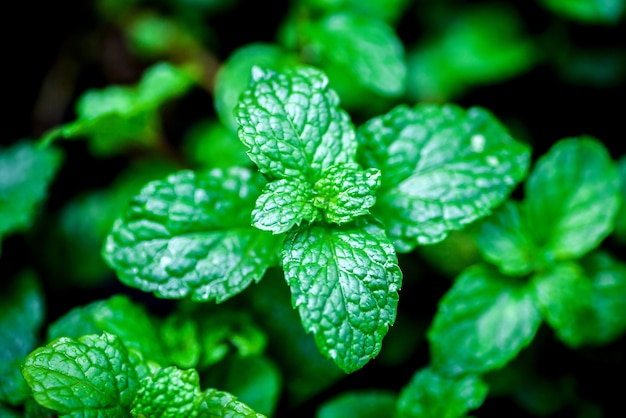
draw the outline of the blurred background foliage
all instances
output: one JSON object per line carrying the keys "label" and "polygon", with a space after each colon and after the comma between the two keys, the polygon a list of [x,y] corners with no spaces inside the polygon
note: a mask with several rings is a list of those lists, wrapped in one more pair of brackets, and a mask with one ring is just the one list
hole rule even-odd
{"label": "blurred background foliage", "polygon": [[[523,0],[505,1],[423,0],[285,0],[268,3],[248,0],[99,0],[92,2],[18,2],[12,14],[21,26],[6,37],[5,68],[9,68],[3,147],[25,138],[62,141],[63,161],[32,226],[24,225],[22,234],[5,233],[0,261],[3,279],[17,276],[27,265],[36,269],[45,289],[48,325],[72,308],[122,293],[147,304],[159,316],[178,309],[190,316],[193,310],[123,287],[100,257],[101,244],[110,227],[127,202],[145,183],[186,167],[197,169],[243,165],[252,167],[237,136],[232,109],[248,82],[252,64],[276,69],[296,63],[313,64],[325,71],[356,125],[401,103],[447,102],[488,108],[507,125],[516,138],[531,144],[535,158],[546,152],[558,139],[586,134],[601,140],[626,174],[626,132],[624,128],[626,81],[626,0]],[[315,357],[316,350],[289,304],[287,289],[274,272],[230,305],[248,307],[258,324],[234,326],[238,330],[251,328],[242,341],[255,341],[255,326],[268,340],[245,356],[230,358],[204,376],[205,382],[236,393],[261,409],[307,416],[325,400],[346,390],[375,389],[398,391],[429,358],[423,335],[438,302],[458,273],[481,258],[471,235],[459,230],[443,242],[399,256],[405,279],[397,322],[386,338],[382,354],[364,369],[345,377],[324,359]],[[525,415],[551,417],[611,417],[612,407],[622,402],[624,388],[612,384],[609,377],[624,375],[626,342],[623,338],[607,346],[572,350],[563,347],[547,329],[541,328],[535,342],[509,366],[488,376],[490,395],[474,416]],[[614,234],[601,245],[622,256],[626,243],[626,209],[622,208]],[[229,370],[258,370],[264,382],[229,381]],[[212,357],[203,358],[205,368],[227,356],[210,344]],[[256,399],[251,387],[258,384],[270,389],[263,399]]]}

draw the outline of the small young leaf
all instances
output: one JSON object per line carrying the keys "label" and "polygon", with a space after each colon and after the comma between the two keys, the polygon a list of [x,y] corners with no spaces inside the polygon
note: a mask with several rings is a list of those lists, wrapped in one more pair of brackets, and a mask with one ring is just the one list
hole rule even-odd
{"label": "small young leaf", "polygon": [[298,178],[282,179],[271,182],[266,185],[256,202],[256,206],[252,212],[252,222],[254,226],[262,230],[272,231],[275,234],[283,233],[304,221],[312,222],[320,218],[320,214],[313,204],[313,191],[308,183]]}
{"label": "small young leaf", "polygon": [[364,167],[375,167],[382,171],[382,183],[377,202],[371,212],[385,224],[388,233],[398,251],[409,252],[418,244],[431,244],[443,240],[450,230],[459,230],[469,223],[488,214],[506,199],[517,183],[525,177],[528,169],[530,154],[527,146],[514,140],[500,123],[486,110],[474,107],[466,111],[454,105],[417,104],[413,109],[401,104],[385,115],[373,118],[358,129],[360,161]]}
{"label": "small young leaf", "polygon": [[619,171],[605,147],[596,139],[589,137],[562,139],[538,160],[525,184],[525,207],[535,242],[542,249],[544,258],[548,260],[577,258],[596,247],[612,230],[619,203]]}
{"label": "small young leaf", "polygon": [[127,416],[132,402],[139,388],[139,384],[135,370],[129,359],[127,350],[118,338],[105,332],[101,335],[87,335],[76,340],[68,338],[60,338],[34,351],[26,358],[22,370],[23,375],[33,391],[33,396],[41,405],[57,411],[61,414],[84,417]]}
{"label": "small young leaf", "polygon": [[395,392],[384,390],[354,390],[356,391],[345,392],[332,398],[321,405],[314,416],[317,418],[341,418],[348,417],[369,418],[392,417],[394,412],[396,397]]}
{"label": "small young leaf", "polygon": [[256,412],[229,393],[213,389],[207,389],[204,394],[202,401],[198,409],[200,418],[228,418],[232,417],[245,418],[265,418],[265,416]]}
{"label": "small young leaf", "polygon": [[159,328],[159,335],[169,357],[175,366],[184,369],[195,368],[198,364],[202,352],[202,348],[198,333],[198,325],[194,320],[176,312],[164,319]]}
{"label": "small young leaf", "polygon": [[311,67],[300,67],[279,73],[254,67],[252,86],[242,94],[236,109],[236,118],[239,125],[239,137],[248,150],[248,154],[260,171],[271,179],[299,177],[313,184],[333,164],[353,162],[356,152],[356,145],[354,128],[347,113],[340,108],[337,94],[328,87],[328,80],[324,74]]}
{"label": "small young leaf", "polygon": [[131,412],[133,416],[144,417],[177,418],[184,416],[193,417],[197,416],[197,409],[201,401],[201,395],[198,372],[194,369],[184,370],[173,367],[168,367],[160,370],[153,375],[147,376],[140,381],[141,385],[132,404]]}
{"label": "small young leaf", "polygon": [[494,269],[486,265],[479,264],[469,268],[457,278],[452,287],[440,301],[438,310],[427,334],[429,340],[434,367],[451,376],[467,373],[479,374],[500,368],[517,356],[519,352],[531,342],[541,322],[541,314],[533,299],[531,289],[527,286],[514,282],[511,278],[502,276]]}
{"label": "small young leaf", "polygon": [[37,345],[39,329],[44,321],[44,295],[37,279],[32,271],[26,270],[8,283],[8,289],[4,283],[0,287],[0,332],[0,374],[1,378],[0,391],[0,402],[4,402],[14,405],[19,405],[29,396],[30,391],[20,371],[20,364]]}
{"label": "small young leaf", "polygon": [[479,376],[470,374],[456,377],[445,377],[429,367],[416,372],[409,383],[402,388],[397,404],[395,417],[400,418],[454,418],[465,417],[468,411],[479,408],[487,397],[488,387]]}
{"label": "small young leaf", "polygon": [[327,221],[339,224],[348,222],[359,216],[369,214],[369,208],[373,206],[376,201],[376,193],[380,185],[380,171],[376,169],[363,170],[356,164],[342,164],[330,167],[314,185],[315,197],[312,203],[322,210]]}
{"label": "small young leaf", "polygon": [[0,147],[0,239],[10,233],[23,230],[29,228],[40,204],[46,197],[49,185],[58,169],[62,160],[62,155],[59,150],[49,147],[39,147],[29,140],[21,140],[8,147]]}
{"label": "small young leaf", "polygon": [[531,228],[524,211],[524,206],[511,200],[506,202],[496,210],[493,215],[476,224],[476,240],[481,253],[486,260],[496,265],[503,274],[510,275],[523,275],[531,272],[535,266],[535,261],[538,251],[533,240]]}
{"label": "small young leaf", "polygon": [[402,276],[393,247],[378,224],[360,217],[360,222],[333,227],[327,227],[317,224],[297,229],[289,234],[283,248],[283,265],[287,282],[291,289],[293,307],[299,310],[303,326],[307,332],[313,332],[317,346],[324,355],[331,358],[345,373],[350,373],[362,367],[380,351],[383,338],[395,320],[398,297]]}
{"label": "small young leaf", "polygon": [[558,337],[570,347],[575,348],[585,344],[605,344],[620,336],[626,329],[626,318],[623,314],[626,310],[626,265],[615,260],[606,253],[595,252],[583,259],[585,270],[579,265],[572,262],[558,264],[551,270],[537,275],[533,280],[536,295],[546,320],[554,329]]}
{"label": "small young leaf", "polygon": [[163,298],[189,298],[199,301],[215,300],[221,302],[243,291],[250,283],[259,281],[267,268],[277,263],[277,249],[283,239],[250,226],[250,213],[264,183],[262,176],[242,168],[234,168],[227,170],[217,169],[202,173],[183,171],[173,174],[164,180],[148,183],[132,201],[124,216],[116,221],[106,242],[103,254],[108,264],[116,270],[121,281],[128,285],[152,292]]}

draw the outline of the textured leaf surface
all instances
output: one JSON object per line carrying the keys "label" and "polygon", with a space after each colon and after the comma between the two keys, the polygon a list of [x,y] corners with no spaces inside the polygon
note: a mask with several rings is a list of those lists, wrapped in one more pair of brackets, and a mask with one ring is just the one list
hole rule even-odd
{"label": "textured leaf surface", "polygon": [[348,74],[362,86],[385,97],[398,97],[404,93],[406,86],[406,76],[407,70],[404,58],[404,49],[402,43],[395,33],[392,27],[377,18],[371,18],[348,13],[337,13],[326,17],[306,27],[307,46],[319,59],[320,67],[331,66]]}
{"label": "textured leaf surface", "polygon": [[548,260],[573,258],[581,256],[598,245],[612,230],[619,204],[619,173],[616,165],[603,145],[595,139],[590,137],[562,139],[540,158],[525,183],[525,207],[534,238],[543,251],[543,256]]}
{"label": "textured leaf surface", "polygon": [[166,180],[150,182],[132,201],[124,216],[117,220],[106,242],[103,254],[109,265],[116,270],[122,282],[165,298],[180,298],[189,297],[193,300],[215,300],[220,302],[241,292],[251,283],[261,279],[266,268],[276,263],[280,238],[250,226],[250,214],[264,182],[262,176],[240,168],[213,171],[202,173],[184,171],[171,175]]}
{"label": "textured leaf surface", "polygon": [[453,105],[418,104],[413,109],[401,104],[385,115],[371,119],[358,129],[360,160],[363,166],[378,168],[382,173],[382,183],[377,202],[371,212],[385,223],[388,233],[398,251],[408,252],[418,244],[431,244],[443,240],[450,230],[459,230],[469,223],[490,213],[491,209],[502,203],[519,181],[525,177],[529,163],[529,147],[514,140],[500,123],[486,110],[472,107],[467,111]]}
{"label": "textured leaf surface", "polygon": [[313,204],[313,191],[308,183],[298,178],[292,178],[290,179],[282,179],[271,182],[266,185],[256,202],[256,206],[252,212],[252,221],[255,227],[278,234],[285,232],[304,221],[312,222],[321,216]]}
{"label": "textured leaf surface", "polygon": [[533,271],[538,251],[534,242],[529,224],[524,210],[524,206],[510,199],[502,205],[490,216],[477,224],[476,241],[481,253],[486,260],[496,265],[502,273],[509,275],[523,275]]}
{"label": "textured leaf surface", "polygon": [[47,338],[48,342],[61,337],[78,338],[83,335],[90,334],[99,334],[104,331],[113,334],[121,340],[127,348],[133,348],[143,353],[147,358],[160,363],[168,363],[166,351],[158,337],[158,324],[156,319],[152,318],[144,307],[134,302],[127,295],[115,295],[108,299],[93,302],[85,306],[74,308],[48,326]]}
{"label": "textured leaf surface", "polygon": [[488,386],[476,375],[471,374],[457,377],[446,377],[429,368],[425,368],[416,372],[409,383],[401,389],[397,405],[397,418],[454,418],[465,417],[467,412],[481,406],[488,394]]}
{"label": "textured leaf surface", "polygon": [[131,404],[139,388],[139,384],[135,370],[130,362],[127,350],[118,338],[105,332],[101,335],[87,335],[76,340],[68,338],[59,338],[46,346],[37,349],[28,356],[21,371],[33,391],[33,396],[41,405],[73,417],[96,417],[127,416]]}
{"label": "textured leaf surface", "polygon": [[289,234],[283,249],[283,265],[286,280],[291,289],[293,306],[298,309],[305,330],[314,334],[317,346],[324,355],[330,358],[347,373],[357,370],[379,353],[383,338],[395,320],[398,297],[402,277],[393,247],[382,230],[377,224],[361,218],[361,222],[330,228],[319,225],[301,228]]}
{"label": "textured leaf surface", "polygon": [[248,406],[241,402],[234,396],[226,392],[213,389],[207,389],[199,408],[199,418],[229,418],[233,417],[248,418],[265,418],[265,415],[256,412]]}
{"label": "textured leaf surface", "polygon": [[575,348],[585,344],[606,344],[618,337],[626,331],[626,265],[612,258],[606,253],[597,252],[589,255],[583,261],[584,270],[580,265],[573,263],[560,263],[550,271],[537,275],[533,280],[536,295],[546,320],[555,331],[558,337],[569,346]]}
{"label": "textured leaf surface", "polygon": [[438,310],[427,334],[430,344],[433,366],[451,376],[466,373],[474,373],[479,374],[500,368],[517,356],[519,352],[531,342],[541,322],[541,314],[532,296],[532,292],[529,286],[513,282],[511,278],[502,276],[489,266],[479,264],[469,268],[457,278],[452,287],[439,302]]}
{"label": "textured leaf surface", "polygon": [[4,402],[14,405],[19,405],[28,397],[30,391],[20,371],[20,364],[36,346],[38,342],[38,333],[44,319],[45,302],[43,292],[36,277],[32,271],[24,271],[13,280],[0,286],[0,372],[1,379],[0,390],[0,402]]}
{"label": "textured leaf surface", "polygon": [[316,418],[338,418],[349,417],[370,418],[389,417],[393,416],[396,398],[395,393],[391,391],[379,390],[361,390],[357,391],[344,392],[325,402],[320,406],[315,415]]}
{"label": "textured leaf surface", "polygon": [[62,155],[59,150],[50,147],[44,148],[38,148],[36,144],[28,140],[21,140],[8,147],[0,147],[0,238],[12,232],[22,230],[30,226],[40,203],[46,198],[49,186],[62,161]]}
{"label": "textured leaf surface", "polygon": [[327,169],[333,164],[350,162],[354,159],[356,148],[354,128],[347,113],[339,107],[339,100],[335,92],[329,88],[326,76],[312,67],[300,67],[279,73],[255,67],[252,86],[242,94],[236,109],[236,118],[239,125],[239,137],[248,150],[248,154],[261,172],[272,178],[300,177],[312,183]]}
{"label": "textured leaf surface", "polygon": [[328,222],[340,224],[348,222],[362,215],[369,214],[369,208],[376,203],[376,193],[380,185],[380,171],[376,169],[363,170],[356,164],[343,164],[330,167],[314,185],[315,197],[312,203],[324,212],[325,218]]}
{"label": "textured leaf surface", "polygon": [[170,418],[188,417],[192,418],[197,416],[197,409],[201,399],[198,373],[195,369],[183,370],[173,367],[168,367],[160,370],[155,373],[142,379],[135,399],[133,403],[131,412],[135,416]]}

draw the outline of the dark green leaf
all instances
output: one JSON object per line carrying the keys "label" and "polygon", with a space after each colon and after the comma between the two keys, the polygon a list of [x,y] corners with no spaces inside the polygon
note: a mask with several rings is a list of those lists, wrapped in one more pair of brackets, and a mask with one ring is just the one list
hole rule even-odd
{"label": "dark green leaf", "polygon": [[215,300],[221,302],[243,291],[250,283],[259,281],[267,268],[277,262],[277,247],[283,239],[250,226],[250,214],[264,182],[263,177],[241,167],[227,170],[217,169],[202,173],[184,171],[171,175],[166,180],[150,182],[132,201],[124,216],[117,220],[106,242],[103,254],[108,264],[115,269],[122,282],[165,298],[189,298],[199,301]]}
{"label": "dark green leaf", "polygon": [[571,19],[586,24],[616,24],[624,15],[626,8],[626,2],[622,0],[540,0],[540,3],[553,12],[566,18]]}
{"label": "dark green leaf", "polygon": [[626,242],[626,156],[623,156],[619,161],[620,180],[621,186],[621,199],[620,208],[617,215],[615,225],[615,233],[617,238],[622,242]]}
{"label": "dark green leaf", "polygon": [[501,275],[489,266],[479,264],[467,269],[455,282],[452,287],[439,302],[438,310],[428,331],[433,366],[448,375],[458,375],[464,373],[474,373],[479,374],[500,368],[517,356],[519,352],[531,342],[541,322],[541,314],[532,296],[532,290],[529,286],[520,284],[507,277]]}
{"label": "dark green leaf", "polygon": [[375,167],[382,171],[382,183],[377,203],[371,212],[385,223],[388,233],[398,251],[407,252],[419,244],[431,244],[443,240],[450,230],[459,230],[469,223],[488,214],[508,197],[512,189],[526,176],[530,157],[528,147],[514,140],[500,123],[486,109],[472,108],[466,111],[454,105],[417,104],[413,109],[401,104],[385,115],[372,119],[359,128],[358,133],[360,159],[364,167]]}
{"label": "dark green leaf", "polygon": [[[218,168],[226,168],[238,166],[243,167],[252,166],[252,162],[246,153],[246,149],[238,138],[235,127],[231,129],[218,121],[208,119],[200,122],[194,125],[186,132],[182,147],[186,157],[189,161],[203,169]],[[231,117],[234,124],[234,116]]]}
{"label": "dark green leaf", "polygon": [[289,234],[283,247],[283,265],[287,282],[291,288],[293,308],[298,308],[305,331],[314,333],[316,343],[322,354],[332,359],[345,372],[350,373],[362,367],[380,351],[383,338],[395,320],[398,297],[402,276],[393,247],[380,226],[361,217],[362,222],[329,228],[321,225],[314,225],[297,229]]}
{"label": "dark green leaf", "polygon": [[361,418],[372,418],[389,417],[393,416],[396,399],[395,392],[384,390],[361,390],[342,393],[322,403],[315,414],[315,418],[342,418],[346,417]]}

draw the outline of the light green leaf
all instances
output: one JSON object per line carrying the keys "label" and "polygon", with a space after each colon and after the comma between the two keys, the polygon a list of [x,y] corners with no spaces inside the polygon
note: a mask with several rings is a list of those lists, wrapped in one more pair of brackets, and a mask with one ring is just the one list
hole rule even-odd
{"label": "light green leaf", "polygon": [[626,155],[619,159],[620,182],[621,186],[620,191],[621,200],[620,207],[615,223],[615,234],[618,239],[622,242],[626,242]]}
{"label": "light green leaf", "polygon": [[157,371],[154,375],[147,376],[140,381],[141,385],[133,402],[131,412],[134,416],[145,417],[178,418],[183,416],[192,418],[197,416],[197,409],[201,401],[201,395],[198,372],[194,369],[182,370],[172,366]]}
{"label": "light green leaf", "polygon": [[529,224],[524,210],[524,206],[515,201],[509,200],[502,205],[489,217],[477,223],[475,237],[482,256],[488,261],[496,265],[503,274],[510,275],[522,275],[530,273],[534,268],[538,250],[533,240],[531,228]]}
{"label": "light green leaf", "polygon": [[9,282],[0,285],[0,374],[1,378],[0,391],[0,403],[5,402],[12,405],[19,405],[30,395],[30,391],[20,371],[20,364],[37,345],[39,331],[44,319],[45,300],[43,292],[37,279],[32,271],[26,270]]}
{"label": "light green leaf", "polygon": [[214,94],[214,104],[220,121],[233,132],[237,132],[238,126],[234,112],[241,94],[249,87],[252,80],[251,73],[252,67],[256,66],[276,71],[281,71],[296,63],[297,59],[286,52],[277,45],[259,42],[254,42],[240,47],[234,50],[219,69],[215,77]]}
{"label": "light green leaf", "polygon": [[315,418],[342,418],[346,417],[363,418],[372,418],[389,417],[393,416],[396,399],[395,392],[384,390],[354,390],[342,393],[322,403],[315,414]]}
{"label": "light green leaf", "polygon": [[531,342],[541,322],[541,314],[532,296],[532,289],[527,285],[521,284],[501,275],[494,269],[486,265],[479,264],[469,268],[457,278],[452,287],[439,302],[439,307],[427,334],[430,344],[433,366],[447,375],[453,376],[468,373],[480,374],[500,368],[517,356],[519,352]]}
{"label": "light green leaf", "polygon": [[312,222],[322,217],[313,204],[313,191],[308,183],[298,178],[276,180],[267,184],[258,198],[252,214],[252,222],[255,227],[278,234],[286,232],[303,221]]}
{"label": "light green leaf", "polygon": [[380,185],[380,171],[372,168],[364,170],[355,163],[331,166],[314,185],[315,196],[312,203],[322,210],[327,221],[339,224],[348,222],[359,216],[369,214],[369,208],[376,203],[376,193]]}
{"label": "light green leaf", "polygon": [[0,239],[13,232],[22,231],[30,227],[42,202],[47,197],[48,189],[62,161],[62,155],[59,150],[49,147],[39,147],[33,142],[25,139],[16,142],[8,147],[0,146]]}
{"label": "light green leaf", "polygon": [[131,404],[139,388],[139,384],[135,370],[130,362],[126,348],[118,338],[105,332],[101,335],[87,335],[76,340],[68,338],[60,338],[43,347],[37,349],[26,358],[22,372],[33,392],[33,396],[41,405],[72,417],[88,417],[127,416]]}
{"label": "light green leaf", "polygon": [[605,147],[597,140],[591,137],[561,139],[545,154],[538,160],[525,184],[525,208],[535,241],[542,250],[544,259],[548,260],[577,258],[596,247],[612,230],[619,203],[619,173],[617,167]]}
{"label": "light green leaf", "polygon": [[555,13],[569,19],[585,24],[616,24],[624,15],[626,8],[626,2],[623,0],[540,0],[539,2],[545,7]]}
{"label": "light green leaf", "polygon": [[390,23],[395,23],[403,14],[403,13],[410,4],[410,0],[370,0],[366,1],[352,0],[304,0],[301,2],[314,9],[328,14],[333,12],[342,11],[351,12],[360,15],[377,19],[381,19]]}
{"label": "light green leaf", "polygon": [[116,221],[105,245],[103,255],[110,266],[115,269],[122,282],[165,298],[190,298],[197,301],[215,300],[221,302],[243,291],[250,283],[259,281],[268,267],[277,263],[277,249],[282,239],[250,226],[250,213],[264,183],[263,177],[241,167],[227,170],[216,169],[208,172],[196,173],[186,170],[171,175],[164,180],[148,183],[132,201],[124,216]]}
{"label": "light green leaf", "polygon": [[234,396],[228,393],[214,389],[208,389],[204,392],[204,396],[200,405],[198,418],[228,418],[232,417],[245,418],[265,418],[265,416],[256,412],[240,401]]}
{"label": "light green leaf", "polygon": [[[235,128],[230,128],[215,120],[210,119],[206,119],[192,126],[185,134],[182,146],[182,150],[188,160],[197,166],[207,169],[214,168],[228,168],[238,166],[243,167],[252,166],[252,162],[246,153],[246,149],[238,138]],[[234,116],[231,117],[234,124]]]}
{"label": "light green leaf", "polygon": [[484,109],[475,107],[465,110],[453,105],[419,104],[412,108],[400,104],[385,115],[373,118],[358,129],[360,161],[364,167],[378,168],[382,173],[382,185],[372,213],[384,223],[388,233],[398,251],[409,252],[418,244],[431,244],[443,240],[451,230],[459,230],[472,221],[490,214],[491,210],[505,200],[516,185],[527,173],[530,156],[528,146],[514,140],[493,115]]}
{"label": "light green leaf", "polygon": [[398,401],[395,418],[454,418],[465,417],[468,411],[479,408],[487,397],[488,391],[488,385],[478,376],[472,374],[454,377],[448,377],[438,373],[429,366],[416,372],[409,383],[401,389]]}
{"label": "light green leaf", "polygon": [[326,17],[305,27],[303,31],[307,51],[313,58],[312,63],[325,69],[326,64],[332,68],[340,69],[364,88],[385,97],[399,97],[405,92],[407,67],[404,58],[404,49],[402,43],[395,33],[392,27],[377,18],[371,18],[349,13],[337,13]]}
{"label": "light green leaf", "polygon": [[393,247],[378,224],[360,217],[360,222],[333,227],[328,227],[316,224],[290,232],[283,247],[283,265],[286,280],[291,290],[293,307],[298,309],[305,330],[314,334],[316,343],[321,353],[330,358],[346,373],[350,373],[362,367],[380,351],[383,338],[395,320],[398,297],[402,276]]}
{"label": "light green leaf", "polygon": [[279,73],[254,67],[253,82],[250,88],[243,93],[236,108],[236,118],[239,125],[239,137],[248,150],[248,154],[262,173],[273,179],[300,177],[313,184],[331,165],[353,161],[356,153],[356,145],[354,128],[347,113],[340,108],[338,98],[335,92],[329,88],[326,76],[318,70],[311,67],[300,67]]}
{"label": "light green leaf", "polygon": [[554,329],[559,339],[572,348],[587,344],[606,344],[623,334],[626,329],[626,318],[623,314],[626,310],[626,265],[612,258],[607,253],[595,252],[583,259],[584,271],[581,266],[572,262],[558,264],[552,270],[539,274],[533,278],[535,293],[546,320]]}

